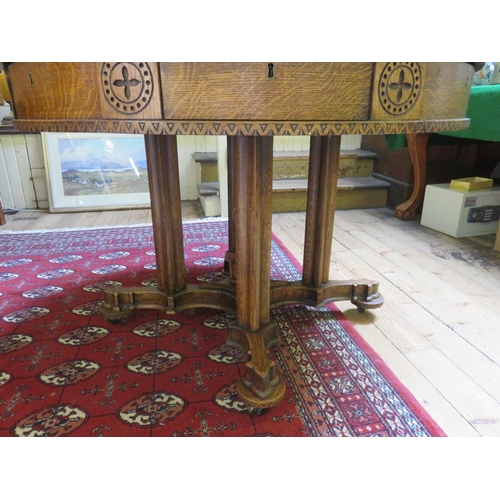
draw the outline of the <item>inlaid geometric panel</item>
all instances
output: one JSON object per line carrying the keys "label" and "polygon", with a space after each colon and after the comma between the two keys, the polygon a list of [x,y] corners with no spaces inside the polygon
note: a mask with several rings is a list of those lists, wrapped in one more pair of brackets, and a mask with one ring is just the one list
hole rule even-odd
{"label": "inlaid geometric panel", "polygon": [[426,69],[427,63],[407,62],[389,62],[387,63],[377,63],[375,67],[372,99],[371,120],[414,120],[420,117],[423,99]]}

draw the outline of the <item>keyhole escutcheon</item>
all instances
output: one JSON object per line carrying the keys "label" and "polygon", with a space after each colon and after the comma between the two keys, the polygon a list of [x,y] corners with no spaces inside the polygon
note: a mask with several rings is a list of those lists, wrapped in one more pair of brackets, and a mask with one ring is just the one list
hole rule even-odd
{"label": "keyhole escutcheon", "polygon": [[270,80],[271,79],[275,77],[275,68],[273,63],[268,63],[268,72],[267,76]]}

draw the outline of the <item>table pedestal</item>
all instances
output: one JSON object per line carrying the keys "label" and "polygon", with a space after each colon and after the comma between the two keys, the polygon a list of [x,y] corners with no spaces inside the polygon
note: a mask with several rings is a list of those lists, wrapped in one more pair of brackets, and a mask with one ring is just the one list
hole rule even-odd
{"label": "table pedestal", "polygon": [[275,324],[270,315],[271,306],[300,303],[321,307],[330,301],[349,300],[361,310],[380,307],[384,301],[378,290],[378,282],[366,280],[329,280],[329,275],[340,145],[340,136],[311,136],[309,183],[304,248],[303,279],[292,282],[271,280],[272,196],[273,136],[228,136],[229,242],[225,266],[226,278],[218,283],[197,285],[186,284],[176,137],[165,135],[145,135],[149,177],[158,280],[158,287],[116,287],[105,290],[101,312],[109,321],[123,321],[137,308],[157,309],[172,313],[191,308],[204,307],[221,309],[235,316],[235,321],[229,328],[229,344],[240,349],[246,356],[246,372],[237,384],[238,394],[252,412],[276,405],[284,397],[285,385],[268,353],[269,347],[279,341]]}

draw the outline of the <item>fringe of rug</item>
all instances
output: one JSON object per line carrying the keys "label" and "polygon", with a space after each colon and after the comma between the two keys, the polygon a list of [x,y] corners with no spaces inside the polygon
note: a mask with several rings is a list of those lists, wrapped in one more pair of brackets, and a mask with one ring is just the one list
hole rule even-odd
{"label": "fringe of rug", "polygon": [[[11,230],[0,230],[0,236],[3,234],[19,234],[40,233],[61,232],[78,231],[91,230],[112,229],[132,227],[151,227],[152,223],[144,223],[140,224],[117,225],[113,226],[93,226],[85,227],[63,228],[32,230],[21,230],[17,231]],[[197,219],[192,219],[182,220],[182,225],[186,224],[207,222],[211,222],[215,221],[220,222],[224,222],[228,221],[228,217],[222,217],[218,216],[216,217],[208,217]]]}

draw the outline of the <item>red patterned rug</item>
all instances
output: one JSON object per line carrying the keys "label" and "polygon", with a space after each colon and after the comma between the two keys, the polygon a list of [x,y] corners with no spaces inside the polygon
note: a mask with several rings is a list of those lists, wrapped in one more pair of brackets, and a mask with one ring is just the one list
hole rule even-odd
{"label": "red patterned rug", "polygon": [[[444,436],[441,430],[334,306],[318,309],[301,305],[276,307],[271,312],[279,328],[280,343],[270,350],[287,384],[285,400],[260,416],[250,415],[234,390],[245,366],[237,352],[225,346],[230,315],[203,308],[168,316],[155,310],[138,310],[126,324],[108,324],[97,311],[105,288],[117,284],[155,286],[155,260],[151,226],[127,227],[29,233],[0,233],[0,436]],[[189,282],[212,281],[220,279],[227,242],[227,224],[223,221],[185,223],[184,230],[187,276]],[[272,242],[272,276],[277,280],[299,280],[300,266],[278,240]]]}

